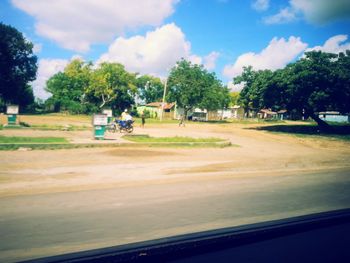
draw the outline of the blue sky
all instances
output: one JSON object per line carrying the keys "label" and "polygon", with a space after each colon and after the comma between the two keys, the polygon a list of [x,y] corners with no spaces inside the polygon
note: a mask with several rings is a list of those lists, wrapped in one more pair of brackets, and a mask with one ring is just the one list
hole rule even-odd
{"label": "blue sky", "polygon": [[39,65],[37,80],[33,83],[34,93],[37,97],[45,99],[49,96],[44,90],[45,83],[48,78],[65,67],[70,60],[77,57],[96,63],[104,61],[123,63],[129,71],[165,77],[170,68],[182,57],[205,66],[210,71],[215,71],[218,77],[234,90],[239,88],[231,85],[232,78],[240,74],[243,66],[251,65],[256,69],[278,69],[301,57],[304,52],[314,49],[337,53],[350,48],[350,0],[243,0],[125,0],[1,0],[0,5],[0,20],[5,24],[12,25],[24,34],[26,38],[34,43]]}

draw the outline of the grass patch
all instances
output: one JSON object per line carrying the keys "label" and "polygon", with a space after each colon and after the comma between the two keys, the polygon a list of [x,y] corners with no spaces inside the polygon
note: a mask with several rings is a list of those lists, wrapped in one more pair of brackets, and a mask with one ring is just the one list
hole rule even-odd
{"label": "grass patch", "polygon": [[59,137],[12,137],[0,136],[0,143],[7,144],[36,144],[40,143],[40,144],[63,143],[69,143],[67,140],[67,139]]}
{"label": "grass patch", "polygon": [[178,136],[172,137],[151,137],[148,135],[124,135],[123,138],[130,141],[144,143],[209,143],[222,142],[225,140],[218,138],[202,138],[182,137]]}
{"label": "grass patch", "polygon": [[180,137],[177,136],[173,137],[151,137],[147,135],[124,135],[123,138],[132,142],[136,142],[135,146],[154,147],[191,147],[189,148],[198,147],[220,148],[232,146],[238,146],[236,145],[232,145],[231,142],[218,138],[202,138]]}
{"label": "grass patch", "polygon": [[312,123],[307,125],[274,125],[257,127],[248,129],[253,129],[279,133],[294,135],[300,137],[306,138],[310,137],[314,138],[318,138],[322,137],[330,139],[343,140],[350,141],[350,124],[342,124],[332,125],[330,131],[324,131],[320,130],[316,124]]}
{"label": "grass patch", "polygon": [[82,126],[62,125],[49,125],[45,124],[41,125],[35,124],[37,125],[31,125],[30,128],[36,130],[57,130],[74,131],[79,131],[92,129],[90,128],[92,127]]}

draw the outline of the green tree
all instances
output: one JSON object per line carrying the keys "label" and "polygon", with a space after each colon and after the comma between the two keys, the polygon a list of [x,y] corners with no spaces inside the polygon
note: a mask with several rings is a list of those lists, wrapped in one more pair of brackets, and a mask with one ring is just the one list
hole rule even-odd
{"label": "green tree", "polygon": [[244,86],[241,92],[238,100],[239,104],[242,104],[246,113],[250,110],[256,111],[264,107],[265,103],[263,99],[267,86],[270,82],[274,75],[272,71],[268,70],[264,70],[254,71],[251,66],[244,68],[242,75],[238,76],[239,77],[234,78],[234,83],[239,84],[243,83]]}
{"label": "green tree", "polygon": [[125,70],[124,66],[118,63],[101,63],[97,69],[93,71],[91,77],[89,86],[85,90],[86,95],[93,98],[99,102],[99,107],[102,108],[107,105],[111,107],[116,111],[121,112],[125,108],[130,107],[134,102],[134,96],[137,92],[136,81],[136,74],[129,73]]}
{"label": "green tree", "polygon": [[168,99],[170,101],[175,101],[179,107],[184,108],[185,117],[189,111],[197,107],[199,108],[211,110],[220,109],[227,106],[230,100],[229,96],[229,92],[227,88],[222,86],[221,82],[216,77],[214,73],[210,73],[206,70],[201,65],[193,64],[190,62],[185,60],[181,60],[172,69],[169,76],[168,83],[169,88]]}
{"label": "green tree", "polygon": [[330,128],[329,125],[318,117],[317,112],[326,111],[340,111],[347,114],[350,110],[350,103],[349,76],[348,69],[349,64],[345,62],[349,57],[349,52],[345,55],[340,55],[318,51],[306,52],[305,57],[294,63],[286,67],[279,78],[275,81],[275,85],[284,88],[284,93],[279,93],[275,98],[280,104],[284,104],[289,111],[295,110],[299,113],[310,117],[315,120],[320,128],[325,130]]}
{"label": "green tree", "polygon": [[37,69],[37,58],[33,53],[33,44],[27,41],[18,30],[10,26],[0,23],[0,100],[3,104],[12,103],[18,104],[21,106],[28,106],[34,102],[33,92],[29,82],[35,80]]}
{"label": "green tree", "polygon": [[313,51],[311,52],[306,52],[304,57],[282,69],[272,72],[267,70],[261,71],[253,71],[251,67],[245,68],[242,75],[233,80],[237,83],[244,82],[245,85],[240,94],[240,100],[245,107],[251,107],[259,109],[267,107],[277,110],[282,108],[295,113],[300,116],[311,117],[318,125],[322,130],[330,129],[329,125],[318,117],[317,112],[333,110],[345,113],[350,113],[350,51],[338,54],[327,53],[319,51]]}
{"label": "green tree", "polygon": [[230,104],[228,105],[232,106],[237,105],[239,104],[239,100],[240,92],[230,92]]}
{"label": "green tree", "polygon": [[57,73],[48,80],[46,86],[46,90],[52,94],[52,97],[49,98],[47,102],[48,105],[53,105],[55,111],[59,111],[66,110],[72,113],[88,113],[93,112],[95,108],[93,104],[88,99],[85,94],[85,90],[89,86],[91,74],[91,63],[86,63],[78,59],[72,61],[65,67],[64,72]]}
{"label": "green tree", "polygon": [[142,75],[144,76],[141,76],[136,79],[136,83],[138,91],[139,97],[146,103],[161,101],[163,96],[164,86],[159,78],[147,75]]}

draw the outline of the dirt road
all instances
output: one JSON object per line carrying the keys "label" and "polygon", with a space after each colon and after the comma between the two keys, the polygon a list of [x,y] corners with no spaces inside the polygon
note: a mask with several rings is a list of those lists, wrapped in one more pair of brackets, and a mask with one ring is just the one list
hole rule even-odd
{"label": "dirt road", "polygon": [[[335,169],[350,170],[350,143],[339,141],[322,139],[302,138],[286,135],[275,134],[249,129],[255,125],[229,124],[188,124],[185,128],[179,127],[175,124],[165,124],[161,125],[148,125],[145,129],[135,128],[135,134],[146,134],[156,136],[220,137],[231,141],[235,146],[224,148],[142,148],[130,147],[55,150],[15,151],[0,151],[0,196],[6,196],[58,192],[64,192],[122,187],[133,185],[156,184],[164,184],[177,181],[216,180],[223,178],[230,178],[252,176],[300,174],[318,171],[331,171]],[[91,131],[45,131],[23,130],[1,130],[0,135],[15,136],[54,136],[65,137],[76,143],[93,141]],[[107,134],[108,142],[123,142],[120,134]]]}
{"label": "dirt road", "polygon": [[[0,261],[8,262],[121,244],[186,233],[269,220],[348,207],[349,201],[350,143],[341,141],[298,137],[264,132],[250,129],[257,125],[229,124],[190,124],[183,128],[175,124],[147,125],[145,129],[135,127],[135,133],[157,136],[219,137],[230,141],[235,146],[223,148],[152,148],[140,147],[86,148],[62,150],[0,151],[0,234],[6,242],[0,244]],[[38,131],[29,130],[0,130],[0,135],[13,136],[47,136],[64,137],[75,143],[93,142],[92,131]],[[108,143],[124,143],[120,134],[107,134]]]}

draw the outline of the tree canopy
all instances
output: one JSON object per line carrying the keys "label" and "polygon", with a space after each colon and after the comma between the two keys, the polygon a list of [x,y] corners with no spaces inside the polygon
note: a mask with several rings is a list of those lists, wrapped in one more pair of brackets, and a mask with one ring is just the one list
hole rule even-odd
{"label": "tree canopy", "polygon": [[68,111],[72,113],[88,113],[93,111],[96,107],[92,107],[94,106],[86,100],[86,96],[85,91],[89,85],[90,81],[91,69],[91,63],[86,63],[78,59],[75,59],[69,63],[66,67],[63,72],[60,72],[52,76],[47,82],[46,86],[46,90],[52,94],[52,97],[48,99],[47,104],[53,105],[55,111]]}
{"label": "tree canopy", "polygon": [[317,113],[323,111],[338,111],[342,113],[350,113],[350,50],[343,53],[335,54],[318,51],[311,52],[306,52],[304,57],[295,62],[288,65],[284,68],[273,72],[269,70],[255,71],[250,67],[244,68],[244,72],[239,76],[234,79],[234,83],[244,83],[244,87],[240,94],[240,102],[247,108],[253,109],[270,108],[274,110],[285,109],[291,112],[295,112],[301,116],[310,117],[316,121],[321,128],[327,129],[328,125],[318,117]]}
{"label": "tree canopy", "polygon": [[35,80],[37,69],[37,58],[33,53],[33,44],[25,39],[21,32],[10,26],[0,23],[0,99],[0,103],[7,104],[11,103],[18,104],[25,107],[33,103],[34,99],[33,92],[29,82]]}
{"label": "tree canopy", "polygon": [[136,80],[136,84],[139,92],[139,96],[141,100],[142,100],[146,103],[161,101],[163,96],[164,86],[160,79],[160,78],[155,77],[147,75],[139,76]]}
{"label": "tree canopy", "polygon": [[184,108],[185,114],[186,116],[189,111],[198,108],[210,110],[221,109],[228,106],[230,101],[229,90],[222,85],[221,81],[217,79],[214,73],[210,73],[204,69],[202,65],[192,64],[190,61],[182,60],[177,62],[176,66],[172,68],[168,80],[169,91],[167,100],[176,102],[178,106]]}

